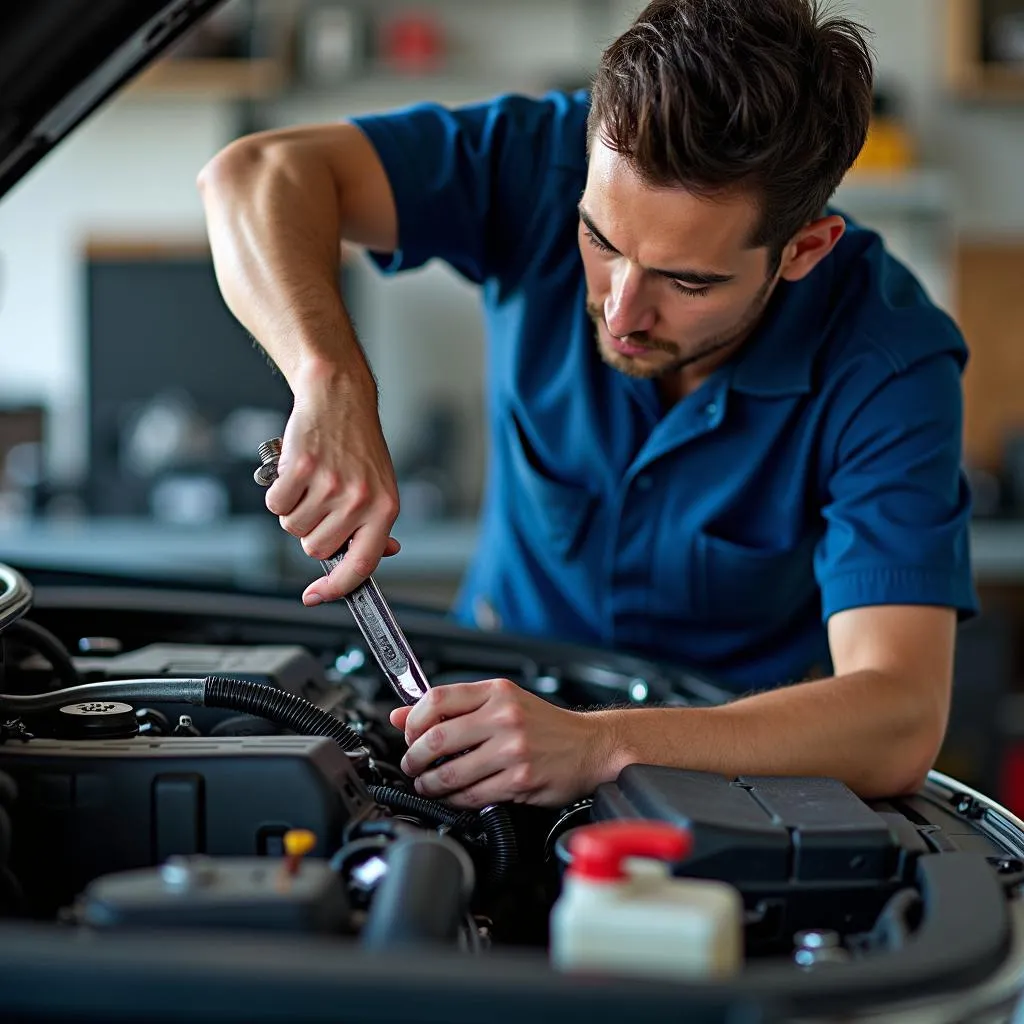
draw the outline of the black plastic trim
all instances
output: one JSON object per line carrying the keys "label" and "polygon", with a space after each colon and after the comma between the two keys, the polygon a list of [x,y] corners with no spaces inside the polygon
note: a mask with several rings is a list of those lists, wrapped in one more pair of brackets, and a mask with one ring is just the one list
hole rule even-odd
{"label": "black plastic trim", "polygon": [[[881,951],[851,963],[820,968],[793,978],[767,972],[759,980],[753,967],[747,980],[754,990],[768,996],[786,996],[800,1013],[834,1012],[838,1006],[846,1012],[892,1002],[938,996],[966,988],[991,975],[1005,960],[1013,937],[1007,901],[997,876],[985,858],[973,853],[927,854],[918,859],[917,881],[923,901],[923,916],[920,927],[895,950]],[[745,982],[737,989],[750,992]]]}
{"label": "black plastic trim", "polygon": [[785,1018],[780,1009],[725,990],[690,989],[646,979],[578,978],[549,971],[543,957],[506,955],[476,959],[424,950],[399,957],[368,953],[347,941],[317,943],[290,935],[287,942],[266,942],[240,935],[218,942],[207,934],[99,936],[86,940],[80,935],[28,926],[0,928],[0,1014],[21,1020],[90,1022],[187,1021],[191,1024],[259,1024],[272,1021],[335,1022],[350,1024],[398,1024],[412,1021],[451,1024],[520,1024],[524,1021],[586,1021],[590,1024],[620,1024],[623,1020],[668,1021],[692,1024],[768,1024]]}

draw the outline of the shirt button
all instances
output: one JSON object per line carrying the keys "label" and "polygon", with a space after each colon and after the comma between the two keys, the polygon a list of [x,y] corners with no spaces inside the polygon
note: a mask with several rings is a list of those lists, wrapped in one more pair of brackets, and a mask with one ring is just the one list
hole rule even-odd
{"label": "shirt button", "polygon": [[717,411],[717,405],[713,402],[705,405],[705,413],[708,418],[712,418],[716,415]]}
{"label": "shirt button", "polygon": [[650,475],[642,474],[637,476],[635,482],[638,489],[642,491],[649,491],[653,485],[653,482]]}

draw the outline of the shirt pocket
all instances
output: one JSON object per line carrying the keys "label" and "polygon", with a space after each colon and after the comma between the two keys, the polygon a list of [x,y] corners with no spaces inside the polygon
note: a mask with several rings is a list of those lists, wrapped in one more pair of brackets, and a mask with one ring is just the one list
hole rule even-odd
{"label": "shirt pocket", "polygon": [[507,415],[505,430],[512,472],[510,482],[512,514],[529,539],[544,538],[554,554],[564,559],[572,558],[578,551],[584,539],[598,502],[598,496],[585,487],[558,479],[539,457],[523,429],[516,412],[511,409]]}
{"label": "shirt pocket", "polygon": [[731,625],[763,625],[767,622],[784,621],[792,617],[796,609],[804,607],[818,593],[813,568],[813,557],[817,537],[809,534],[789,548],[763,548],[744,545],[701,531],[697,536],[697,603],[699,613],[710,621]]}

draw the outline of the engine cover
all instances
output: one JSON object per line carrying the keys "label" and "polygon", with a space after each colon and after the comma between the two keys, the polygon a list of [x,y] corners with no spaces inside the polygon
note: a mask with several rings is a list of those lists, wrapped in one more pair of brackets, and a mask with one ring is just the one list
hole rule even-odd
{"label": "engine cover", "polygon": [[202,645],[163,643],[149,645],[122,654],[73,658],[83,682],[149,677],[198,676],[213,675],[250,680],[274,686],[287,692],[303,694],[311,688],[323,688],[326,684],[324,670],[308,649],[299,646],[285,645],[243,646],[239,645]]}
{"label": "engine cover", "polygon": [[158,865],[172,855],[205,854],[230,857],[279,855],[284,833],[293,828],[311,829],[317,837],[316,856],[327,856],[338,847],[345,825],[376,807],[347,755],[328,738],[297,736],[174,737],[71,741],[42,738],[0,746],[0,770],[15,779],[19,794],[14,809],[11,866],[33,910],[49,915],[70,902],[91,880],[103,874]]}

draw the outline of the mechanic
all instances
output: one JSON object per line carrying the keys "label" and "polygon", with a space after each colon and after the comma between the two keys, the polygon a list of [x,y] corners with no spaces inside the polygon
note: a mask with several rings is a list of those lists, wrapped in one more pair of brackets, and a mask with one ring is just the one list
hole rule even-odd
{"label": "mechanic", "polygon": [[501,801],[564,805],[636,761],[716,772],[832,775],[867,797],[914,790],[935,761],[948,721],[956,624],[977,610],[967,547],[970,499],[961,467],[963,337],[877,237],[831,209],[829,201],[865,141],[872,105],[873,67],[866,29],[807,0],[655,0],[604,53],[589,91],[532,98],[508,95],[451,110],[429,103],[337,124],[293,127],[240,138],[215,157],[198,177],[218,279],[227,305],[279,367],[295,396],[267,506],[313,558],[327,558],[351,537],[345,562],[303,593],[306,605],[339,598],[399,548],[390,532],[400,510],[396,481],[377,411],[378,390],[338,291],[340,240],[360,246],[389,274],[441,259],[481,288],[488,337],[489,465],[477,553],[456,604],[461,621],[640,653],[701,671],[737,696],[721,707],[577,711],[559,708],[501,678],[446,686],[391,716],[410,744],[403,765],[420,793],[466,807]]}

